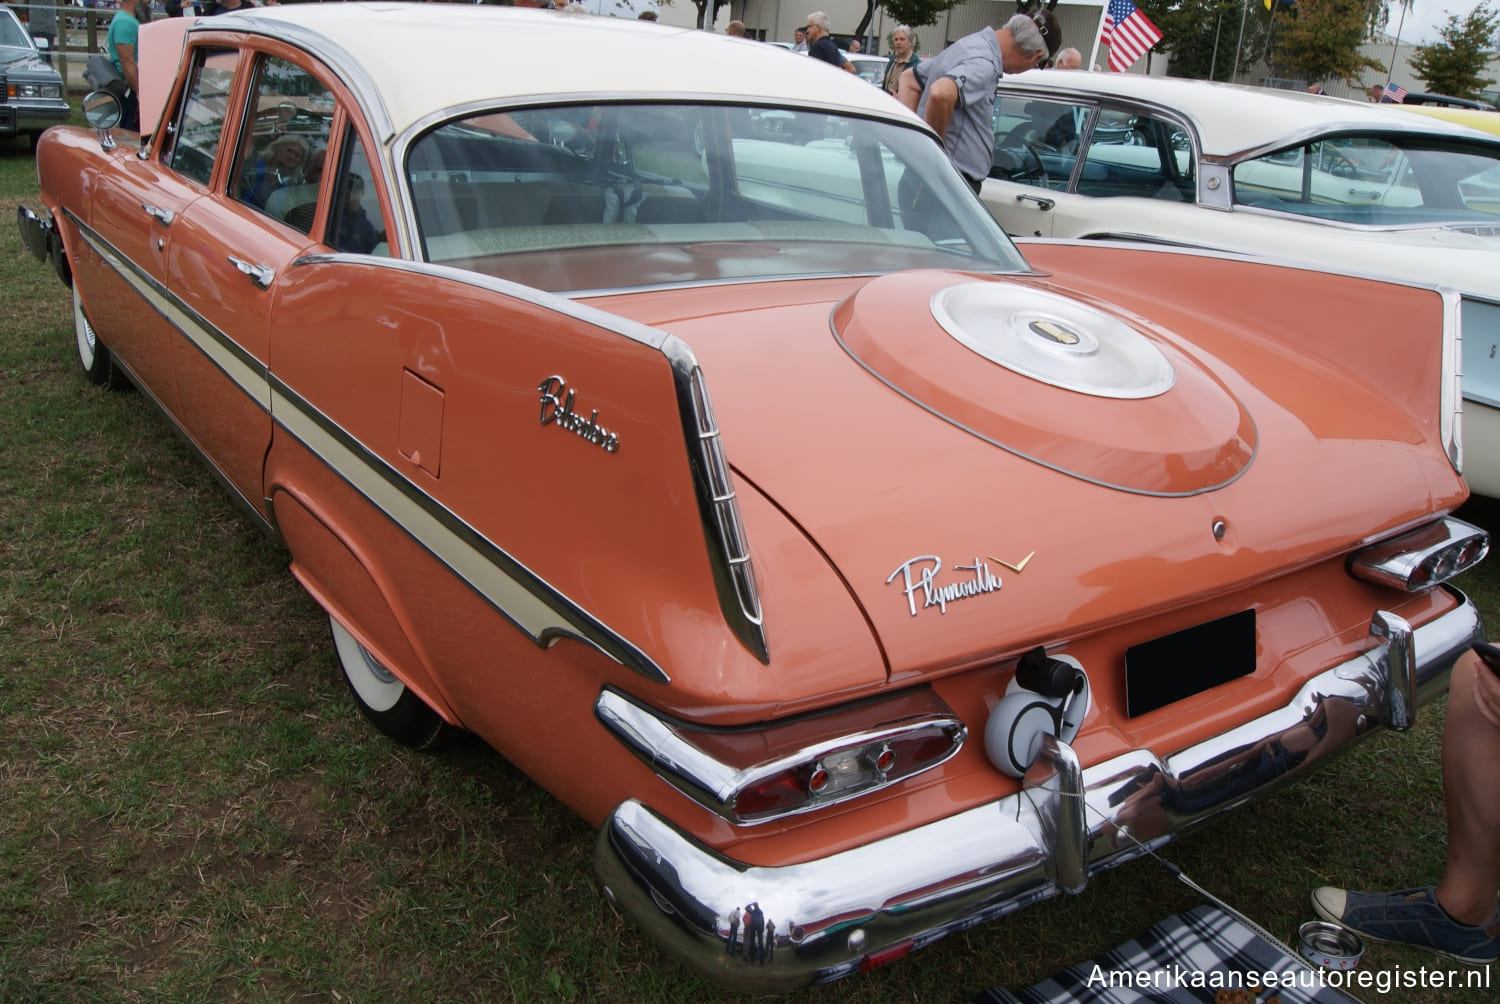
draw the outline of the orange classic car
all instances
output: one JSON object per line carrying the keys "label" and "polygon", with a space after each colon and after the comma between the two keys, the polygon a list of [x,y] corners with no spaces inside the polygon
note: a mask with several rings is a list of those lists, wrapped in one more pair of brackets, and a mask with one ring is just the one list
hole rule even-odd
{"label": "orange classic car", "polygon": [[[1482,630],[1473,604],[1443,582],[1483,557],[1487,536],[1450,515],[1466,496],[1461,470],[1456,292],[1205,253],[1088,243],[1037,243],[1023,259],[917,119],[865,81],[754,42],[623,19],[484,6],[303,4],[146,27],[141,50],[178,72],[141,96],[144,136],[112,129],[119,106],[106,94],[87,100],[91,128],[49,129],[36,152],[44,208],[19,212],[26,244],[72,286],[81,368],[96,384],[139,387],[290,556],[290,570],[325,610],[353,700],[378,729],[419,748],[471,730],[598,827],[597,868],[607,896],[682,963],[733,986],[776,991],[877,966],[947,934],[1068,890],[1385,728],[1403,729]],[[443,52],[442,72],[393,52]]]}

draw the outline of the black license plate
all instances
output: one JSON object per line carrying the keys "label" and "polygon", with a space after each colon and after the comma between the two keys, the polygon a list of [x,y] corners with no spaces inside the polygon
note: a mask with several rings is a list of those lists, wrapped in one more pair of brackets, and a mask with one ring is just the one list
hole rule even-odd
{"label": "black license plate", "polygon": [[1127,715],[1135,717],[1253,672],[1256,660],[1256,627],[1254,610],[1247,610],[1130,647],[1126,653],[1126,681]]}

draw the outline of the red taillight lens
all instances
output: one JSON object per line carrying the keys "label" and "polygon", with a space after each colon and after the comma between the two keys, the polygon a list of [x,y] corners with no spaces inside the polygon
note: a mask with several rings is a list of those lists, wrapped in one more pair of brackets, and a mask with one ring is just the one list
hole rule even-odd
{"label": "red taillight lens", "polygon": [[808,788],[802,779],[803,771],[799,769],[791,769],[765,779],[754,785],[737,792],[733,800],[733,808],[736,815],[743,819],[754,819],[789,811],[801,806],[810,799]]}

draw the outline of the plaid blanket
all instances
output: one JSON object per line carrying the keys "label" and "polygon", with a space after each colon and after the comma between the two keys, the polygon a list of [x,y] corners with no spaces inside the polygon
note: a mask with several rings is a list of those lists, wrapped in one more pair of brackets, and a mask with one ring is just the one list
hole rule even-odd
{"label": "plaid blanket", "polygon": [[1277,997],[1284,1004],[1355,1004],[1359,1002],[1323,982],[1317,969],[1265,939],[1217,907],[1205,905],[1163,920],[1139,937],[1093,959],[1072,966],[1050,978],[1018,992],[993,987],[976,997],[973,1004],[1176,1004],[1264,1004]]}

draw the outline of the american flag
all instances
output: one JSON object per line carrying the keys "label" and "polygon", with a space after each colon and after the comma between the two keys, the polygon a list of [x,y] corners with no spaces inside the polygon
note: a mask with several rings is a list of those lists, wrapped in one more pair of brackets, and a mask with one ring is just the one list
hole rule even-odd
{"label": "american flag", "polygon": [[1109,0],[1102,32],[1102,41],[1110,47],[1109,69],[1114,72],[1124,72],[1161,39],[1164,35],[1131,0]]}
{"label": "american flag", "polygon": [[1408,92],[1405,88],[1393,83],[1387,83],[1383,93],[1383,100],[1387,102],[1396,103],[1402,103]]}

